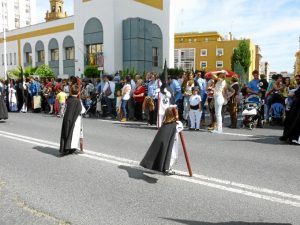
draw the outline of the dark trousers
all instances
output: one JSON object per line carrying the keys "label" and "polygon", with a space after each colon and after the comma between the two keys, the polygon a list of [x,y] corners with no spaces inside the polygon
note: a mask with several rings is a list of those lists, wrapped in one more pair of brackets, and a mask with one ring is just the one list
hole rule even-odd
{"label": "dark trousers", "polygon": [[184,109],[183,104],[183,99],[180,99],[175,102],[175,103],[177,106],[179,116],[179,120],[181,120],[182,122],[183,118],[183,107]]}
{"label": "dark trousers", "polygon": [[136,119],[140,121],[143,119],[142,114],[142,108],[143,102],[135,102],[134,114]]}
{"label": "dark trousers", "polygon": [[231,122],[231,126],[233,127],[237,127],[237,103],[235,102],[230,101],[228,102],[229,106],[229,110]]}
{"label": "dark trousers", "polygon": [[155,125],[157,121],[157,115],[158,107],[158,103],[157,99],[154,99],[154,103],[155,109],[153,111],[149,111],[149,119],[148,123],[151,125]]}

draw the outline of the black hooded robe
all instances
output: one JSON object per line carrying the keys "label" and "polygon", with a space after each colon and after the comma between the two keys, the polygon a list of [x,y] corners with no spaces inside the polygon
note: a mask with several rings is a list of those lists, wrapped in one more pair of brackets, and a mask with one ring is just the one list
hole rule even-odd
{"label": "black hooded robe", "polygon": [[8,118],[8,112],[7,107],[2,97],[1,96],[0,94],[0,120],[4,119],[3,120],[9,119]]}
{"label": "black hooded robe", "polygon": [[283,135],[281,138],[281,140],[287,140],[291,142],[295,140],[297,141],[299,140],[300,132],[300,88],[298,88],[295,93],[295,99],[292,105],[289,113],[284,123],[284,130]]}
{"label": "black hooded robe", "polygon": [[75,123],[82,110],[82,106],[80,100],[77,98],[73,96],[69,96],[68,100],[67,101],[67,106],[66,111],[64,115],[61,132],[60,149],[60,153],[63,154],[69,153],[70,150],[71,152],[71,146],[73,134]]}
{"label": "black hooded robe", "polygon": [[175,122],[171,122],[173,123],[163,124],[162,126],[159,130],[154,139],[146,154],[143,159],[140,163],[141,166],[145,168],[162,172],[167,172],[165,171],[169,170],[171,155],[175,136],[177,123]]}

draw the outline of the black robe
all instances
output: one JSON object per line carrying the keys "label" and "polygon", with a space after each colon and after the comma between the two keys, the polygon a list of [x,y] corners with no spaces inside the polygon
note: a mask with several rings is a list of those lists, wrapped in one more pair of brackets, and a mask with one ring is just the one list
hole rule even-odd
{"label": "black robe", "polygon": [[8,119],[8,112],[7,107],[2,97],[0,95],[0,120],[5,119],[3,120]]}
{"label": "black robe", "polygon": [[69,150],[71,150],[71,147],[73,132],[75,124],[76,121],[81,112],[82,108],[81,103],[79,99],[73,96],[69,96],[67,103],[66,111],[64,115],[61,132],[60,149],[60,153],[68,153]]}
{"label": "black robe", "polygon": [[176,132],[176,127],[177,123],[175,122],[171,122],[173,123],[163,124],[162,126],[159,130],[154,139],[146,154],[140,164],[141,166],[145,168],[162,172],[169,170],[171,155],[174,142],[174,140]]}
{"label": "black robe", "polygon": [[300,131],[300,88],[297,89],[295,93],[295,99],[292,105],[289,113],[284,123],[284,130],[283,135],[281,139],[290,141],[299,139]]}

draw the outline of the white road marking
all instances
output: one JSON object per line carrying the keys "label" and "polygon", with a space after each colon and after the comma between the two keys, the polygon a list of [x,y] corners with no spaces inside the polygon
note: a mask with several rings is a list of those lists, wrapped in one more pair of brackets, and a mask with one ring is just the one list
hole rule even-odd
{"label": "white road marking", "polygon": [[[153,126],[147,126],[147,124],[142,122],[133,122],[135,121],[128,122],[124,122],[109,120],[98,119],[97,121],[109,123],[116,124],[133,125],[138,125],[148,127],[156,127],[152,125]],[[219,134],[222,135],[238,136],[243,137],[252,137],[255,135],[249,134],[234,133],[226,132],[221,133],[223,134]],[[200,129],[200,131],[211,133],[206,129]],[[189,130],[184,130],[187,131]]]}
{"label": "white road marking", "polygon": [[[300,196],[289,193],[286,193],[265,188],[262,188],[253,186],[220,179],[197,174],[193,174],[193,178],[187,177],[189,173],[181,171],[174,171],[179,175],[170,176],[171,178],[209,187],[225,191],[227,191],[252,197],[257,198],[288,205],[300,208],[300,200]],[[89,150],[85,150],[85,154],[79,154],[79,156],[105,162],[116,165],[121,166],[119,165],[127,166],[139,169],[145,171],[150,171],[139,166],[139,162],[137,161],[97,152]],[[22,135],[12,133],[3,131],[0,130],[0,137],[8,138],[10,139],[45,147],[56,149],[58,148],[59,144],[54,142],[47,141]],[[158,172],[152,171],[150,172],[157,174],[162,174]],[[290,199],[294,201],[288,200]]]}

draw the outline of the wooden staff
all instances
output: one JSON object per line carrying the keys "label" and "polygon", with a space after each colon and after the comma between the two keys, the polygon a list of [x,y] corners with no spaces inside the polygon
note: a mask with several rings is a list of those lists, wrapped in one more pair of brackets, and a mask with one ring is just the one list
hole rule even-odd
{"label": "wooden staff", "polygon": [[[157,128],[159,129],[160,128],[159,125],[159,115],[160,101],[160,91],[159,89],[157,100]],[[160,86],[159,79],[157,79],[158,83],[157,84],[157,88],[160,89]]]}
{"label": "wooden staff", "polygon": [[[188,155],[186,146],[182,130],[181,132],[179,132],[180,137],[182,145],[183,150],[184,152],[185,158],[189,173],[190,177],[192,177],[192,171]],[[175,107],[172,108],[174,109],[172,109],[175,116],[176,114],[177,121],[179,121],[179,119],[177,111]]]}

